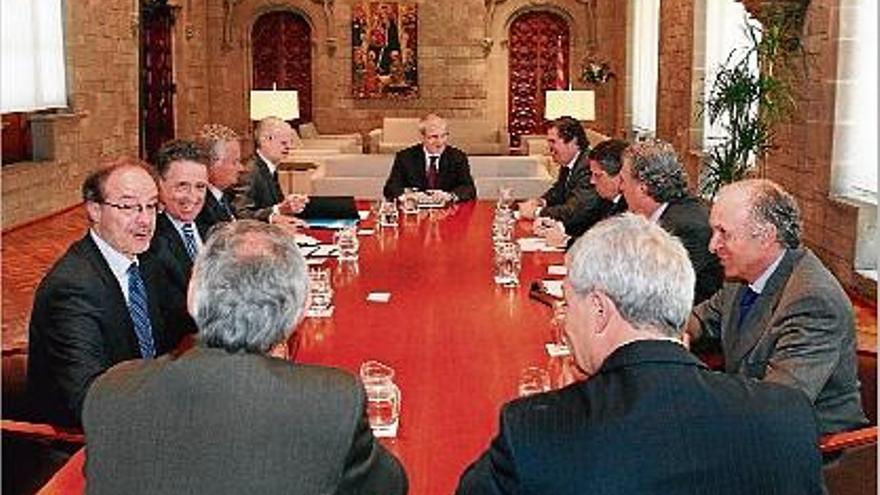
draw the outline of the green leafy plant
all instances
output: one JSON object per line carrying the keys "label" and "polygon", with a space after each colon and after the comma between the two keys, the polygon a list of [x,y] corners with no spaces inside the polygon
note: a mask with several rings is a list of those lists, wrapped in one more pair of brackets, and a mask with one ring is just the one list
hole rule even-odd
{"label": "green leafy plant", "polygon": [[792,12],[790,7],[785,10],[768,11],[762,17],[762,22],[747,20],[748,45],[732,51],[722,66],[717,69],[708,95],[702,105],[701,111],[704,117],[724,130],[724,137],[711,144],[704,156],[700,184],[702,193],[711,199],[723,185],[745,178],[753,173],[754,164],[764,159],[774,145],[776,124],[788,117],[796,107],[794,95],[790,80],[805,71],[805,66],[798,66],[797,61],[804,61],[803,48],[799,37],[804,11]]}

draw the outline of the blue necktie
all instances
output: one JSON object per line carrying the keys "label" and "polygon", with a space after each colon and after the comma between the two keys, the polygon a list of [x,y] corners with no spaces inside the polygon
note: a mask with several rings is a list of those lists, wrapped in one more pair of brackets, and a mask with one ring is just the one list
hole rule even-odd
{"label": "blue necktie", "polygon": [[427,173],[427,181],[428,189],[437,189],[438,168],[437,163],[440,156],[434,155],[429,155],[429,165]]}
{"label": "blue necktie", "polygon": [[219,203],[221,207],[227,216],[227,220],[231,221],[235,220],[235,218],[228,200],[227,200],[225,194],[221,196]]}
{"label": "blue necktie", "polygon": [[196,258],[197,247],[194,235],[193,227],[192,223],[183,223],[182,228],[183,238],[186,250],[191,260]]}
{"label": "blue necktie", "polygon": [[128,307],[129,311],[134,327],[140,352],[143,358],[150,358],[154,357],[156,353],[148,307],[148,300],[145,285],[140,273],[137,263],[132,263],[127,271],[129,296]]}
{"label": "blue necktie", "polygon": [[751,310],[759,294],[753,290],[748,286],[744,286],[739,303],[739,310],[738,327],[741,327],[748,314]]}

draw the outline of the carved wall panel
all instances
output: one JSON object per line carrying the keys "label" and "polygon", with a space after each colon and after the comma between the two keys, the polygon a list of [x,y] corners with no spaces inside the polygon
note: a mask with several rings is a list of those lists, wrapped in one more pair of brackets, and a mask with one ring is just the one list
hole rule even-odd
{"label": "carved wall panel", "polygon": [[566,88],[569,82],[569,56],[570,36],[567,22],[560,15],[546,11],[530,11],[515,18],[509,27],[508,84],[508,128],[513,146],[518,146],[522,134],[544,133],[544,92],[549,89]]}
{"label": "carved wall panel", "polygon": [[140,153],[143,158],[152,159],[161,144],[175,137],[174,112],[174,97],[176,90],[173,78],[172,36],[174,21],[174,11],[163,1],[145,1],[141,8],[141,32],[140,96],[141,100],[140,121]]}
{"label": "carved wall panel", "polygon": [[252,29],[252,59],[253,72],[252,89],[273,89],[273,84],[279,89],[298,90],[300,119],[292,123],[312,122],[312,90],[311,27],[303,17],[291,11],[273,11],[262,15],[256,21]]}

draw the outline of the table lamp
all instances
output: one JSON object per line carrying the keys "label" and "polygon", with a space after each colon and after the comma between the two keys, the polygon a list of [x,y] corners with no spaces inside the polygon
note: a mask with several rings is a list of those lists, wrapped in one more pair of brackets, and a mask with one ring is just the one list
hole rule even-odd
{"label": "table lamp", "polygon": [[544,117],[548,120],[552,120],[564,116],[569,116],[579,121],[591,121],[595,119],[595,95],[593,90],[548,90],[545,94],[545,110]]}
{"label": "table lamp", "polygon": [[298,92],[295,90],[254,90],[250,91],[250,119],[253,121],[258,121],[268,117],[276,117],[286,121],[294,120],[299,118]]}

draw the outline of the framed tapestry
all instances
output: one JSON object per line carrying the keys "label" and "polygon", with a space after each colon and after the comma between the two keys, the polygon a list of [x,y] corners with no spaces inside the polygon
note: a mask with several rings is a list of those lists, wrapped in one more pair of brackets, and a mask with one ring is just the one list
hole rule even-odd
{"label": "framed tapestry", "polygon": [[418,97],[418,81],[417,44],[418,22],[416,1],[356,1],[352,7],[352,91],[355,98],[369,99],[382,98],[399,98],[404,99]]}

